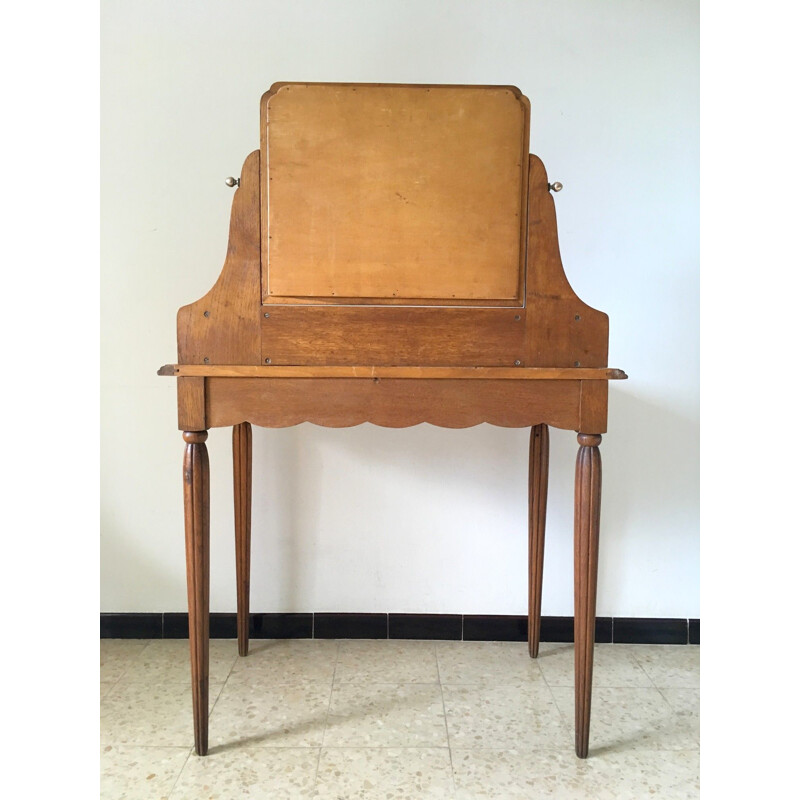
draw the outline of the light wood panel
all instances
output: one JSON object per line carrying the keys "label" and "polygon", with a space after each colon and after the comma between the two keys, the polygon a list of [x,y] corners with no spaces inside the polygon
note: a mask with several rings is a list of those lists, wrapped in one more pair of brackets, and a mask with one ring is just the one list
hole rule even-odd
{"label": "light wood panel", "polygon": [[484,422],[505,427],[527,427],[544,422],[555,427],[575,430],[579,426],[581,381],[541,381],[399,380],[375,378],[371,380],[333,379],[297,379],[225,378],[205,378],[209,427],[221,427],[246,421],[265,427],[285,427],[307,422],[330,427],[347,427],[367,422],[386,427],[407,427],[425,422],[449,428],[469,427]]}
{"label": "light wood panel", "polygon": [[520,309],[496,309],[363,307],[268,306],[267,316],[262,315],[262,362],[269,357],[271,365],[344,365],[365,364],[377,366],[423,365],[438,366],[514,366],[516,360],[525,363],[526,345],[524,311]]}
{"label": "light wood panel", "polygon": [[549,180],[543,163],[536,155],[530,155],[528,209],[528,233],[526,287],[526,310],[528,345],[528,364],[532,366],[567,367],[603,367],[607,365],[608,341],[608,315],[589,306],[576,295],[566,276],[560,255],[554,199],[549,189]]}
{"label": "light wood panel", "polygon": [[178,340],[178,360],[183,363],[238,364],[256,364],[260,363],[260,206],[260,154],[257,150],[248,156],[243,166],[239,186],[233,197],[228,250],[222,271],[215,284],[203,298],[179,309],[177,322]]}
{"label": "light wood panel", "polygon": [[320,366],[311,367],[299,366],[273,366],[257,367],[230,365],[225,366],[183,365],[168,364],[161,367],[157,374],[164,376],[250,377],[259,378],[348,378],[371,379],[379,378],[412,379],[511,380],[561,380],[604,381],[615,379],[626,379],[627,375],[622,370],[610,368],[594,369],[544,368],[420,367]]}
{"label": "light wood panel", "polygon": [[529,102],[513,87],[365,85],[355,84],[278,84],[262,99],[262,154],[266,168],[262,177],[263,293],[264,300],[297,297],[460,300],[503,299],[514,301],[521,298],[528,143]]}
{"label": "light wood panel", "polygon": [[205,385],[203,376],[180,376],[177,381],[178,409],[178,426],[181,431],[197,431],[206,429],[205,418]]}

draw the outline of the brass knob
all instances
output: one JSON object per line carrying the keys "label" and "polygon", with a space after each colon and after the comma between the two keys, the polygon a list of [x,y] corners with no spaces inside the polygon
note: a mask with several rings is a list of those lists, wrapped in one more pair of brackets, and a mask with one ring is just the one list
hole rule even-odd
{"label": "brass knob", "polygon": [[563,186],[564,185],[560,182],[556,181],[557,182],[551,183],[549,185],[549,190],[553,191],[554,192],[558,192],[562,190]]}
{"label": "brass knob", "polygon": [[235,186],[238,186],[240,182],[240,179],[232,177],[227,177],[225,180],[226,185],[231,188]]}

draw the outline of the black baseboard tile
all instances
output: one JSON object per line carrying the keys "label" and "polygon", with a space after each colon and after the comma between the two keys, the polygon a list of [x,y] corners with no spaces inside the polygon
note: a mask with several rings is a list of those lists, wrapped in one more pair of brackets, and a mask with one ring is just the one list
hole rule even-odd
{"label": "black baseboard tile", "polygon": [[[543,616],[541,620],[540,637],[540,642],[557,642],[570,643],[574,642],[574,617]],[[612,643],[612,617],[596,617],[595,624],[595,643]]]}
{"label": "black baseboard tile", "polygon": [[[237,625],[236,621],[237,615],[233,613],[214,612],[209,614],[209,639],[237,639]],[[188,614],[184,612],[172,613],[167,611],[164,615],[163,630],[163,639],[187,639],[189,634],[188,623]]]}
{"label": "black baseboard tile", "polygon": [[456,614],[414,614],[388,613],[388,638],[395,639],[462,640],[462,615]]}
{"label": "black baseboard tile", "polygon": [[250,637],[256,639],[284,639],[313,638],[313,613],[257,613],[250,616]]}
{"label": "black baseboard tile", "polygon": [[162,613],[100,613],[100,638],[126,638],[135,639],[140,638],[159,639],[163,636]]}
{"label": "black baseboard tile", "polygon": [[678,644],[685,645],[688,641],[688,620],[683,618],[673,619],[651,618],[614,618],[613,625],[613,643],[643,644]]}
{"label": "black baseboard tile", "polygon": [[384,613],[314,613],[314,639],[325,639],[348,638],[355,639],[388,639],[388,614]]}
{"label": "black baseboard tile", "polygon": [[595,624],[595,643],[612,643],[613,639],[613,619],[610,617],[596,617]]}
{"label": "black baseboard tile", "polygon": [[209,636],[213,639],[236,639],[238,635],[237,628],[237,617],[236,613],[218,613],[210,613],[209,626]]}
{"label": "black baseboard tile", "polygon": [[188,638],[188,614],[185,612],[165,612],[163,616],[163,638],[168,639],[183,639]]}
{"label": "black baseboard tile", "polygon": [[464,615],[463,622],[463,641],[527,641],[528,618],[524,615]]}
{"label": "black baseboard tile", "polygon": [[[249,636],[254,639],[273,639],[312,638],[313,626],[311,613],[280,613],[272,614],[260,613],[250,615]],[[237,638],[236,613],[211,613],[209,621],[209,637],[216,639],[230,639]],[[184,613],[164,613],[164,638],[188,638],[188,614]]]}
{"label": "black baseboard tile", "polygon": [[[527,641],[527,617],[522,615],[489,615],[366,613],[254,613],[250,619],[250,637],[254,639],[331,638],[376,639],[429,639],[479,641]],[[700,619],[621,618],[597,617],[595,629],[595,643],[662,644],[700,644]],[[100,638],[188,638],[188,618],[187,613],[100,613]],[[541,623],[540,641],[545,642],[574,642],[573,617],[543,616]],[[236,639],[236,613],[211,613],[209,621],[210,638]]]}

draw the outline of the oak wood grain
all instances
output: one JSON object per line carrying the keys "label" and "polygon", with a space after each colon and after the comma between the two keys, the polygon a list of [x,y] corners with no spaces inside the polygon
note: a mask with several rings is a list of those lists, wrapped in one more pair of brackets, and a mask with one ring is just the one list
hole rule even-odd
{"label": "oak wood grain", "polygon": [[508,380],[597,380],[601,381],[626,379],[627,375],[622,370],[609,368],[596,369],[544,368],[424,367],[324,366],[273,366],[255,367],[232,365],[207,366],[203,365],[170,365],[161,366],[157,374],[164,376],[248,377],[275,378],[347,378],[370,379],[379,378],[412,379]]}
{"label": "oak wood grain", "polygon": [[346,427],[367,422],[386,427],[406,427],[424,422],[450,428],[468,427],[484,422],[505,427],[529,427],[543,422],[558,428],[576,430],[579,418],[580,381],[475,381],[454,379],[448,380],[397,380],[391,379],[355,380],[330,378],[265,380],[258,378],[225,378],[211,377],[206,379],[209,427],[221,427],[246,421],[265,427],[285,427],[308,421],[328,427]]}
{"label": "oak wood grain", "polygon": [[260,327],[260,225],[259,152],[255,151],[248,156],[243,166],[239,186],[234,195],[231,215],[228,251],[221,274],[212,289],[201,299],[179,309],[177,322],[178,338],[178,359],[180,363],[209,364],[261,364]]}
{"label": "oak wood grain", "polygon": [[206,429],[205,412],[205,379],[201,376],[184,376],[177,379],[178,409],[178,426],[180,430],[202,430]]}
{"label": "oak wood grain", "polygon": [[526,363],[530,366],[557,367],[603,367],[607,365],[608,343],[608,318],[606,314],[591,307],[576,295],[566,276],[560,254],[554,200],[549,188],[549,180],[543,163],[536,155],[530,155],[528,210],[527,216],[528,228],[526,295],[528,350]]}
{"label": "oak wood grain", "polygon": [[440,299],[519,299],[524,251],[524,216],[529,103],[515,87],[434,86],[284,83],[276,85],[262,98],[262,154],[266,168],[262,177],[262,213],[264,280],[263,297],[307,297]]}
{"label": "oak wood grain", "polygon": [[502,309],[393,307],[265,306],[261,327],[263,358],[270,358],[271,365],[343,365],[366,364],[377,366],[514,366],[516,361],[524,365],[527,351],[525,313],[522,308]]}

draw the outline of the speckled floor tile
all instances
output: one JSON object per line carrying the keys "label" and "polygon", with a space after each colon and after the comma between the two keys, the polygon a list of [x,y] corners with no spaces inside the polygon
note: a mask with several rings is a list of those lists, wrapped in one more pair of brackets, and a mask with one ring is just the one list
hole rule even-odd
{"label": "speckled floor tile", "polygon": [[137,657],[149,644],[151,640],[127,639],[100,639],[100,682],[115,682],[125,673],[131,661]]}
{"label": "speckled floor tile", "polygon": [[[641,687],[652,688],[653,684],[636,659],[629,645],[617,644],[599,644],[594,647],[593,686],[598,687]],[[553,643],[541,643],[538,662],[545,680],[552,687],[561,686],[574,687],[574,648],[573,644]]]}
{"label": "speckled floor tile", "polygon": [[311,747],[321,745],[331,693],[331,684],[311,682],[291,685],[273,685],[258,674],[231,674],[210,716],[209,745],[227,745],[269,747]]}
{"label": "speckled floor tile", "polygon": [[334,680],[338,683],[436,683],[439,679],[435,647],[432,642],[378,640],[350,640],[340,642],[339,655]]}
{"label": "speckled floor tile", "polygon": [[115,684],[114,680],[107,682],[100,682],[100,700],[112,689]]}
{"label": "speckled floor tile", "polygon": [[[193,745],[193,728],[191,687],[187,684],[148,684],[135,682],[127,683],[123,677],[100,702],[100,722],[101,744],[132,744],[144,746],[169,746],[188,747]],[[209,691],[210,705],[214,704],[222,685],[212,684]]]}
{"label": "speckled floor tile", "polygon": [[334,687],[324,740],[325,747],[401,747],[405,746],[426,747],[448,746],[441,689],[438,684],[366,685],[340,684]]}
{"label": "speckled floor tile", "polygon": [[429,800],[449,800],[454,797],[453,778],[448,748],[427,749],[401,748],[348,749],[323,749],[320,758],[315,797],[319,800]]}
{"label": "speckled floor tile", "polygon": [[639,663],[657,688],[699,688],[700,666],[700,647],[692,645],[630,645],[631,650]]}
{"label": "speckled floor tile", "polygon": [[338,652],[338,642],[333,640],[251,640],[248,656],[238,658],[232,670],[233,674],[244,673],[257,674],[264,678],[270,685],[293,684],[309,681],[330,683],[332,681]]}
{"label": "speckled floor tile", "polygon": [[530,659],[526,643],[492,642],[436,642],[436,650],[441,684],[477,684],[482,683],[501,684],[518,683],[522,681],[542,682],[542,674],[536,659]]}
{"label": "speckled floor tile", "polygon": [[661,689],[660,691],[674,711],[678,714],[682,724],[686,726],[686,730],[691,732],[695,739],[699,742],[700,736],[700,689],[685,689],[675,688],[673,689]]}
{"label": "speckled floor tile", "polygon": [[[125,680],[130,682],[167,683],[189,683],[191,679],[190,652],[188,639],[169,639],[150,642],[140,654],[131,660],[125,673]],[[209,678],[211,683],[224,683],[238,657],[237,642],[233,640],[212,639],[209,643]]]}
{"label": "speckled floor tile", "polygon": [[[592,707],[590,729],[590,754],[609,751],[620,752],[635,750],[677,750],[696,749],[698,745],[691,720],[676,713],[657,689],[637,688],[594,688],[592,696]],[[553,694],[565,720],[572,720],[574,716],[574,691],[570,688],[553,688]]]}
{"label": "speckled floor tile", "polygon": [[572,751],[486,751],[454,749],[452,755],[457,800],[537,800],[544,798],[563,800],[641,800],[648,797],[657,800],[689,800],[699,797],[699,755],[695,752],[663,752],[609,753],[599,756],[591,755],[587,760],[577,759]]}
{"label": "speckled floor tile", "polygon": [[179,774],[189,755],[189,748],[118,746],[108,745],[102,748],[100,756],[100,800],[167,800]]}
{"label": "speckled floor tile", "polygon": [[521,683],[516,685],[488,686],[442,686],[450,747],[506,749],[516,747],[543,748],[570,748],[572,735],[566,726],[553,699],[550,689],[544,684]]}
{"label": "speckled floor tile", "polygon": [[239,748],[217,752],[211,751],[204,757],[190,756],[168,800],[242,800],[296,800],[313,797],[315,777],[319,754],[316,748],[285,749],[253,748]]}

